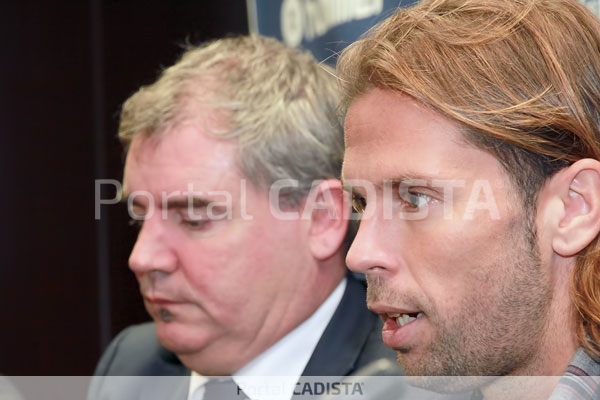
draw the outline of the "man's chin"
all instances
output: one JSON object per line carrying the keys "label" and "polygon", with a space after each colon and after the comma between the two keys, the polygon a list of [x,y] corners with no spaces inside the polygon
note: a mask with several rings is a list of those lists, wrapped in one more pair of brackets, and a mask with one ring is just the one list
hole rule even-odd
{"label": "man's chin", "polygon": [[156,333],[159,343],[168,350],[174,353],[181,362],[189,369],[206,376],[214,376],[229,375],[245,364],[246,360],[240,360],[240,354],[234,350],[235,345],[223,330],[211,330],[194,328],[187,324],[175,320],[170,322],[156,321]]}
{"label": "man's chin", "polygon": [[396,361],[404,371],[407,376],[415,376],[422,375],[426,374],[426,370],[425,366],[427,365],[428,359],[419,354],[417,350],[412,346],[408,346],[406,347],[398,348],[394,349],[396,352]]}
{"label": "man's chin", "polygon": [[157,339],[162,346],[178,355],[182,355],[198,353],[207,346],[209,342],[209,338],[199,332],[192,333],[184,326],[174,321],[169,322],[155,321]]}

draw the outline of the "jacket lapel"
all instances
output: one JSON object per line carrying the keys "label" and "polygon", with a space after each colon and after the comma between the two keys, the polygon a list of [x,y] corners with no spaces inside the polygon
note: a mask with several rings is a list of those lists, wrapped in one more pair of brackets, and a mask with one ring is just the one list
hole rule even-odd
{"label": "jacket lapel", "polygon": [[346,376],[354,371],[358,357],[377,321],[376,317],[366,308],[364,284],[349,274],[347,286],[339,305],[318,344],[302,375],[307,376]]}

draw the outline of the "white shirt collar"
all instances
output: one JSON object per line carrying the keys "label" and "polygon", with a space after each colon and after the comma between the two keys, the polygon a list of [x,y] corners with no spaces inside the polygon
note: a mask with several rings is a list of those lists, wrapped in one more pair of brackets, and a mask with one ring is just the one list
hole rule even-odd
{"label": "white shirt collar", "polygon": [[[348,280],[344,278],[316,311],[306,320],[269,348],[232,375],[234,381],[245,392],[248,397],[264,399],[269,397],[268,389],[275,394],[277,399],[291,399],[296,385],[321,337],[334,314],[343,296]],[[188,395],[188,400],[194,400],[201,399],[203,395],[203,386],[209,379],[192,371]]]}

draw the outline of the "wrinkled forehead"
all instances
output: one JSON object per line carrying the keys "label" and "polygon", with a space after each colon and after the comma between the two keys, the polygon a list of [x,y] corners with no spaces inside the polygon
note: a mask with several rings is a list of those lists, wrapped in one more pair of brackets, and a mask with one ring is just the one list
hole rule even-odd
{"label": "wrinkled forehead", "polygon": [[[448,118],[439,111],[400,91],[373,87],[353,99],[349,105],[344,119],[346,142],[351,142],[351,145],[363,143],[371,143],[375,140],[386,139],[399,133],[405,135],[413,132],[416,136],[428,129],[444,130],[448,132],[447,137],[457,144],[470,145],[463,133],[465,129],[459,123]],[[378,125],[390,127],[389,126],[402,120],[403,130],[377,130],[368,135],[364,135],[364,129],[369,129]]]}
{"label": "wrinkled forehead", "polygon": [[[458,126],[440,114],[432,110],[412,97],[396,91],[373,88],[356,98],[350,105],[346,115],[344,132],[345,136],[346,156],[350,153],[370,153],[374,151],[388,152],[406,150],[408,146],[415,147],[419,144],[426,144],[432,151],[436,150],[433,145],[441,140],[462,146],[462,135]],[[394,145],[391,149],[390,144]]]}
{"label": "wrinkled forehead", "polygon": [[184,190],[189,183],[203,184],[207,190],[214,190],[220,186],[219,182],[225,180],[239,180],[244,178],[237,165],[237,141],[233,139],[225,139],[216,137],[205,130],[203,126],[192,123],[183,123],[160,136],[147,136],[139,135],[135,137],[128,152],[125,165],[124,178],[124,191],[156,189],[165,190]]}
{"label": "wrinkled forehead", "polygon": [[498,176],[499,162],[493,155],[467,143],[461,126],[411,97],[395,91],[379,89],[372,89],[355,99],[349,108],[345,122],[345,141],[346,145],[343,168],[343,178],[373,180],[406,178],[425,179],[485,179],[484,170]]}

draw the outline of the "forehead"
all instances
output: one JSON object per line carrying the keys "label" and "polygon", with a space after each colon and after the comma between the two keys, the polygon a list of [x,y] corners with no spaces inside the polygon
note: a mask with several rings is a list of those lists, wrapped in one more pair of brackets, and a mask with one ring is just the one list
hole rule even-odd
{"label": "forehead", "polygon": [[212,136],[200,123],[188,122],[176,126],[159,137],[146,137],[139,135],[134,138],[127,156],[124,175],[124,192],[129,193],[136,190],[155,191],[180,191],[187,190],[189,184],[194,185],[194,190],[204,191],[209,190],[226,190],[227,184],[239,183],[243,177],[236,162],[237,141],[230,139],[223,139]]}
{"label": "forehead", "polygon": [[395,179],[406,177],[429,179],[455,179],[468,180],[474,178],[485,178],[486,168],[493,170],[495,174],[499,173],[499,164],[493,156],[466,143],[458,125],[406,95],[396,92],[376,88],[370,90],[355,100],[349,108],[345,123],[346,147],[343,170],[344,179],[366,179],[377,185],[383,179]]}

